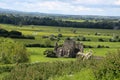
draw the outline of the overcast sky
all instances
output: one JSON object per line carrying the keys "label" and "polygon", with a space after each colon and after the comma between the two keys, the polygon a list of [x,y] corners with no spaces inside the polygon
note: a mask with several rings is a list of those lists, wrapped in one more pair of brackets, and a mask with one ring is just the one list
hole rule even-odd
{"label": "overcast sky", "polygon": [[82,15],[97,15],[114,16],[120,16],[120,0],[0,0],[0,8],[10,9],[22,11],[31,12],[36,12],[47,13],[64,14]]}

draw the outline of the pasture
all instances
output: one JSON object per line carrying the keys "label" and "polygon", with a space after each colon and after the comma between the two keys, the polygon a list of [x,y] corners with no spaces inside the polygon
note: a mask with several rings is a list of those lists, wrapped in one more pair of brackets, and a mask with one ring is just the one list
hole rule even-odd
{"label": "pasture", "polygon": [[[45,43],[49,42],[48,44],[52,45],[53,47],[55,43],[56,41],[57,40],[48,41],[48,39],[45,39],[41,37],[44,36],[49,36],[51,35],[58,36],[58,34],[62,34],[62,36],[59,41],[58,43],[60,44],[64,44],[63,43],[65,39],[65,38],[70,37],[76,40],[77,37],[81,38],[84,37],[87,39],[89,39],[92,41],[79,41],[81,42],[85,45],[89,45],[95,48],[85,48],[85,51],[88,51],[89,49],[93,50],[94,54],[95,55],[100,56],[104,56],[109,52],[114,51],[118,49],[120,49],[120,42],[109,42],[109,39],[113,37],[114,34],[120,36],[120,30],[116,30],[100,29],[94,29],[78,28],[70,28],[60,27],[44,26],[36,26],[32,25],[28,26],[21,26],[23,27],[12,25],[4,24],[0,24],[0,28],[2,28],[8,30],[8,31],[15,30],[22,32],[23,35],[30,35],[35,36],[35,40],[29,39],[13,39],[16,41],[20,42],[24,44],[47,44]],[[31,53],[31,60],[32,62],[37,61],[46,61],[63,60],[75,60],[73,59],[68,59],[64,58],[56,59],[46,58],[43,54],[43,53],[47,48],[48,47],[43,48],[39,47],[28,47],[28,52]],[[98,45],[109,46],[109,48],[96,48]],[[104,39],[104,42],[99,42],[98,39],[100,38]],[[100,33],[100,35],[95,35],[95,33]],[[73,33],[73,30],[76,30],[76,33]],[[53,49],[52,47],[51,49]]]}
{"label": "pasture", "polygon": [[[86,46],[92,46],[90,47],[86,47],[84,48],[84,52],[91,50],[93,51],[93,55],[97,56],[101,56],[105,57],[107,55],[105,54],[113,53],[119,49],[120,49],[120,42],[118,41],[114,42],[110,42],[109,40],[114,38],[115,35],[119,36],[119,41],[120,39],[120,30],[116,30],[102,29],[96,29],[78,28],[69,28],[61,27],[43,26],[37,26],[31,25],[27,26],[27,25],[20,26],[4,24],[0,24],[0,28],[1,28],[5,29],[9,31],[13,30],[22,32],[23,35],[29,36],[33,36],[36,38],[34,39],[14,39],[16,38],[12,39],[17,42],[23,43],[24,45],[37,44],[42,44],[43,46],[36,47],[38,46],[32,47],[27,46],[27,52],[30,53],[30,63],[46,62],[50,62],[60,61],[65,62],[76,61],[76,58],[49,58],[47,57],[43,54],[46,49],[54,49],[54,45],[57,40],[59,45],[63,44],[65,39],[69,37],[77,41],[77,42],[81,42]],[[82,80],[86,80],[90,79],[91,80],[95,80],[94,76],[91,69],[85,69],[84,68],[79,72],[77,72],[71,75],[66,75],[57,77],[50,77],[50,79],[48,80],[75,80],[77,79]],[[62,37],[59,37],[59,40],[55,38],[56,39],[51,40],[50,38],[43,38],[43,36],[49,36],[47,37],[54,36],[58,36],[58,34],[62,34]],[[5,76],[9,74],[8,72],[2,72],[4,73],[0,73],[0,79]],[[99,39],[103,39],[105,41],[99,41]],[[81,40],[84,38],[86,38],[86,40]],[[99,45],[105,47],[98,47]],[[96,33],[99,33],[99,35],[96,35]],[[3,64],[0,64],[0,66],[3,66]],[[86,78],[85,74],[86,75],[89,74]],[[81,78],[82,76],[83,78],[83,79]],[[79,41],[78,39],[79,37]],[[12,65],[11,63],[10,65]]]}

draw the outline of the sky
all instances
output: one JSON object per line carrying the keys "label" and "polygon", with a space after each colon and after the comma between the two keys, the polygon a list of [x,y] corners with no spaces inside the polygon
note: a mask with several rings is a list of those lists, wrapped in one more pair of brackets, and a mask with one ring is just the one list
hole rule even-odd
{"label": "sky", "polygon": [[37,12],[44,13],[61,14],[78,15],[94,15],[111,16],[120,16],[120,0],[0,0],[0,8],[9,9],[21,11],[30,12]]}

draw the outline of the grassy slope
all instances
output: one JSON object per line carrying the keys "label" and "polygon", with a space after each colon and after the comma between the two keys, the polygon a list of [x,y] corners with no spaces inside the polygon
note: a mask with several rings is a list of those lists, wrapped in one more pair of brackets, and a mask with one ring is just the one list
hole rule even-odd
{"label": "grassy slope", "polygon": [[66,75],[59,77],[51,78],[48,80],[95,80],[95,79],[94,75],[90,69],[84,69],[79,72],[72,75]]}

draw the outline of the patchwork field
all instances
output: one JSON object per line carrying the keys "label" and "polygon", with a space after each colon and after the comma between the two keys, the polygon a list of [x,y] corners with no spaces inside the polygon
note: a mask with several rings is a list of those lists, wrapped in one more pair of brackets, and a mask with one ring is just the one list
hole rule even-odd
{"label": "patchwork field", "polygon": [[[8,31],[15,30],[22,32],[23,35],[30,35],[35,36],[35,40],[31,39],[13,39],[16,41],[21,42],[25,44],[46,44],[46,42],[50,42],[48,44],[52,45],[53,47],[54,45],[57,40],[50,40],[42,38],[42,36],[49,36],[51,35],[58,36],[58,34],[62,34],[62,37],[60,37],[59,44],[63,44],[64,40],[68,37],[70,37],[76,40],[78,38],[82,39],[84,36],[86,39],[90,39],[90,41],[79,41],[81,42],[85,45],[88,45],[94,47],[92,48],[85,48],[85,51],[88,51],[89,49],[93,50],[94,53],[92,54],[99,56],[105,56],[108,52],[115,51],[118,49],[120,49],[120,42],[109,42],[109,39],[114,37],[112,36],[115,35],[120,36],[120,30],[116,30],[100,29],[94,29],[78,28],[69,28],[59,27],[43,26],[36,26],[32,25],[28,26],[23,26],[21,27],[13,25],[4,24],[0,24],[0,28],[2,28],[8,30]],[[46,58],[43,54],[43,53],[47,48],[48,47],[43,48],[39,47],[28,47],[28,52],[31,53],[31,60],[32,62],[37,61],[46,61],[63,60],[75,60],[73,59],[64,58],[56,59]],[[104,46],[108,46],[110,48],[97,48],[98,45]],[[103,42],[97,41],[101,38],[105,40]],[[74,34],[73,30],[77,30],[76,31]],[[94,35],[97,33],[99,33],[99,35]],[[53,49],[53,48],[54,47],[50,48]]]}
{"label": "patchwork field", "polygon": [[[12,25],[4,24],[0,24],[0,28],[5,29],[9,31],[13,31],[12,30],[23,32],[21,33],[26,36],[32,36],[36,38],[34,39],[24,39],[12,38],[14,41],[22,43],[25,45],[27,45],[27,52],[30,53],[30,63],[47,62],[49,63],[57,61],[68,62],[72,61],[76,61],[76,58],[49,58],[44,55],[44,51],[48,49],[54,49],[55,42],[59,41],[58,42],[58,44],[61,45],[63,44],[65,39],[69,37],[73,39],[78,42],[82,42],[85,45],[84,52],[91,50],[93,51],[93,55],[97,56],[101,56],[105,57],[106,55],[107,54],[116,52],[119,48],[120,50],[120,30],[116,30],[102,29],[96,29],[78,28],[69,28],[61,27],[43,26],[36,26],[32,25],[28,26],[21,26],[23,27]],[[81,71],[77,72],[71,75],[66,75],[57,77],[57,76],[53,78],[51,76],[49,80],[75,80],[79,79],[82,80],[86,80],[90,79],[91,80],[95,80],[95,77],[92,72],[92,69],[86,69],[83,68]],[[9,74],[8,72],[1,72],[0,75],[0,79],[5,76]],[[110,39],[114,39],[117,35],[117,41],[110,41]],[[4,66],[5,65],[1,64],[0,67]],[[59,34],[63,35],[59,37],[58,36]],[[13,65],[15,64],[11,64],[9,65]],[[34,44],[36,46],[33,46]],[[2,38],[1,36],[0,39]],[[43,46],[38,46],[41,45]],[[85,76],[88,75],[87,77]],[[37,47],[36,45],[37,43]],[[32,46],[30,46],[31,44]],[[5,66],[7,66],[6,64]],[[47,68],[49,68],[48,66]],[[64,69],[63,70],[64,72]],[[84,78],[81,78],[82,77]]]}

